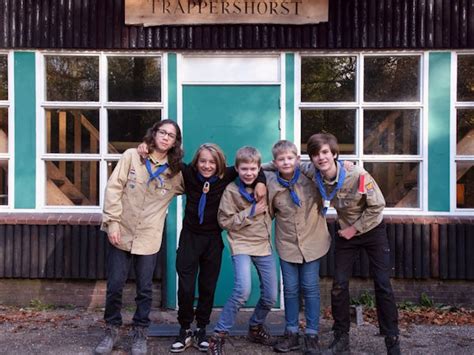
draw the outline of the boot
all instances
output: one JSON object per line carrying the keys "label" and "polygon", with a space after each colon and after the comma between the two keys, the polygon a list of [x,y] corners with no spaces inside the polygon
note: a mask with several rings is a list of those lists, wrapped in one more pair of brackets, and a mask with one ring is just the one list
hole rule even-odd
{"label": "boot", "polygon": [[350,354],[349,334],[344,332],[339,331],[335,330],[337,331],[334,331],[334,338],[328,349],[323,353],[325,354]]}
{"label": "boot", "polygon": [[117,343],[119,339],[119,327],[115,325],[110,325],[110,324],[106,326],[105,335],[101,341],[96,347],[94,351],[94,354],[109,354],[112,352],[113,348]]}
{"label": "boot", "polygon": [[387,355],[399,355],[401,354],[399,337],[397,336],[386,336],[385,338],[385,342],[387,350]]}
{"label": "boot", "polygon": [[317,335],[313,334],[305,334],[304,339],[304,345],[303,354],[306,355],[317,355],[321,354],[321,351],[319,345],[319,340]]}
{"label": "boot", "polygon": [[276,338],[272,337],[268,330],[263,324],[253,326],[249,326],[248,334],[247,338],[250,342],[257,343],[268,346],[273,346],[276,342]]}
{"label": "boot", "polygon": [[225,355],[224,347],[226,336],[227,338],[227,333],[223,333],[219,332],[218,333],[214,333],[212,337],[210,338],[209,345],[207,352],[207,354],[212,355]]}
{"label": "boot", "polygon": [[280,353],[284,353],[300,349],[299,339],[299,335],[298,333],[294,333],[286,332],[284,338],[280,341],[275,344],[273,348],[274,351]]}

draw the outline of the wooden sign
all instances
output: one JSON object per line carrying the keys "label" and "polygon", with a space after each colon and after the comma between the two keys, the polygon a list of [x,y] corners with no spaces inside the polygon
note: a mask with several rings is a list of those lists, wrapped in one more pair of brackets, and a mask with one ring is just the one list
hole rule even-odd
{"label": "wooden sign", "polygon": [[131,25],[155,26],[160,25],[170,25],[215,24],[292,24],[296,25],[303,24],[311,24],[328,21],[328,0],[125,0],[125,23]]}

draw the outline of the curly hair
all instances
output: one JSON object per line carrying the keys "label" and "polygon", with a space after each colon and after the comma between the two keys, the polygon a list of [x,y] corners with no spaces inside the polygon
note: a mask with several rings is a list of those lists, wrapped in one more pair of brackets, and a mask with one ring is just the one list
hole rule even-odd
{"label": "curly hair", "polygon": [[156,149],[155,142],[155,136],[157,132],[164,124],[169,124],[175,127],[176,133],[176,137],[175,142],[172,147],[167,153],[169,168],[171,171],[171,178],[177,174],[181,171],[182,159],[184,155],[184,152],[182,148],[182,136],[180,128],[176,122],[170,119],[166,119],[157,122],[150,128],[148,129],[143,141],[147,144],[148,150],[150,154]]}

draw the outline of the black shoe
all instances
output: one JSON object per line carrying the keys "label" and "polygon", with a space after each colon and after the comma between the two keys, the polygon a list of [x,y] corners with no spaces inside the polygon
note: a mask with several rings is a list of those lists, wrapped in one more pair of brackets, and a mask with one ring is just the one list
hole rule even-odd
{"label": "black shoe", "polygon": [[273,348],[274,351],[280,353],[284,353],[300,349],[299,337],[299,333],[292,333],[286,332],[284,338],[275,344]]}
{"label": "black shoe", "polygon": [[208,339],[206,333],[206,329],[204,328],[196,328],[198,329],[194,332],[193,339],[193,344],[199,351],[203,352],[207,352],[209,345]]}
{"label": "black shoe", "polygon": [[225,355],[224,347],[225,341],[226,336],[227,338],[227,333],[214,333],[212,337],[210,338],[208,347],[207,354],[212,355]]}
{"label": "black shoe", "polygon": [[304,343],[303,354],[308,355],[317,355],[321,354],[321,351],[319,345],[319,340],[317,335],[313,334],[305,334],[304,339]]}
{"label": "black shoe", "polygon": [[325,354],[350,354],[349,334],[344,332],[339,331],[335,331],[334,334],[334,338],[328,349],[323,353]]}
{"label": "black shoe", "polygon": [[399,355],[401,354],[399,337],[397,336],[386,336],[385,338],[385,342],[387,350],[387,355]]}
{"label": "black shoe", "polygon": [[94,354],[109,354],[112,352],[113,348],[117,343],[119,339],[119,327],[114,325],[107,325],[106,332],[105,330],[105,335],[99,344],[98,344],[94,350]]}
{"label": "black shoe", "polygon": [[247,339],[251,342],[260,344],[268,346],[272,346],[276,344],[276,339],[269,333],[267,328],[262,324],[258,324],[260,325],[253,326],[249,326],[248,334]]}
{"label": "black shoe", "polygon": [[192,338],[193,332],[189,329],[187,329],[181,328],[179,334],[174,341],[170,348],[170,352],[177,353],[182,352],[192,345]]}
{"label": "black shoe", "polygon": [[133,333],[132,331],[133,337],[131,351],[132,355],[146,355],[147,353],[147,337],[148,329],[144,327],[138,327],[138,326],[133,328]]}

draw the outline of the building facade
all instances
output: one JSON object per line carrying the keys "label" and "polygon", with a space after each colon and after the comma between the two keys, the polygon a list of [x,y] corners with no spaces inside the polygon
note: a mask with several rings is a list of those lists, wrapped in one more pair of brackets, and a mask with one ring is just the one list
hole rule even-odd
{"label": "building facade", "polygon": [[[311,134],[322,131],[334,133],[340,141],[342,158],[364,166],[378,182],[387,200],[385,219],[388,225],[394,278],[408,282],[453,284],[472,289],[474,266],[474,0],[328,0],[328,22],[299,25],[265,24],[177,25],[143,27],[125,24],[125,0],[0,0],[0,282],[37,279],[54,282],[96,281],[105,279],[106,238],[98,229],[106,181],[123,151],[140,143],[147,127],[160,118],[174,118],[182,128],[187,162],[201,143],[212,141],[223,147],[231,165],[236,149],[246,144],[258,147],[266,160],[271,159],[270,147],[279,138],[296,142],[303,159],[307,159],[305,142]],[[180,197],[169,208],[164,242],[155,276],[163,284],[162,305],[176,307],[175,253],[183,211]],[[221,274],[216,305],[224,303],[231,283],[229,262]],[[355,276],[369,276],[367,256],[362,253],[355,267]],[[321,276],[331,276],[334,268],[332,250],[322,262]],[[328,221],[333,236],[335,229],[333,213]]]}

